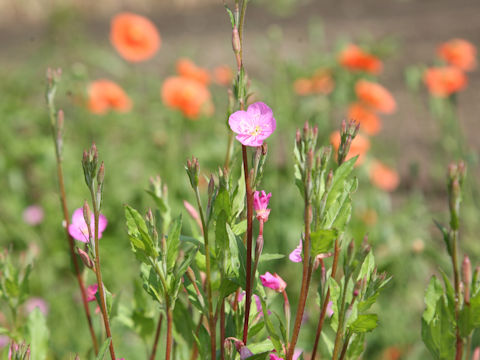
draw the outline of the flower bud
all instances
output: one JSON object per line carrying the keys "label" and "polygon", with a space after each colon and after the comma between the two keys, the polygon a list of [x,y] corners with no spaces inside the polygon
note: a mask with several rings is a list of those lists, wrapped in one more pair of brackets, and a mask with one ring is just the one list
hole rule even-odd
{"label": "flower bud", "polygon": [[239,54],[241,50],[241,42],[237,26],[236,25],[233,27],[232,36],[232,47],[235,54]]}
{"label": "flower bud", "polygon": [[462,275],[465,288],[464,298],[466,304],[469,304],[470,300],[470,289],[472,278],[471,268],[471,264],[468,256],[466,254],[465,256],[462,265]]}
{"label": "flower bud", "polygon": [[77,252],[83,263],[86,267],[90,269],[95,269],[93,260],[89,257],[88,253],[83,250],[79,248],[77,248]]}
{"label": "flower bud", "polygon": [[97,175],[97,182],[99,185],[103,184],[105,172],[104,167],[104,163],[102,160],[102,162]]}
{"label": "flower bud", "polygon": [[87,201],[85,200],[83,207],[83,215],[85,222],[86,223],[89,228],[91,224],[91,212]]}

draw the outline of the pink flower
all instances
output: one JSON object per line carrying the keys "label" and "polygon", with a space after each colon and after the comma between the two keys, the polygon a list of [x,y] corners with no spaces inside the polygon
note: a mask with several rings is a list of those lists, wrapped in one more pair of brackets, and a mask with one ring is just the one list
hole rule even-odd
{"label": "pink flower", "polygon": [[297,263],[302,262],[302,239],[300,239],[299,244],[289,255],[290,262],[291,261]]}
{"label": "pink flower", "polygon": [[260,276],[261,281],[263,286],[267,287],[274,290],[278,292],[283,292],[285,289],[287,285],[283,279],[277,274],[276,273],[272,275],[270,272],[266,272],[265,274]]}
{"label": "pink flower", "polygon": [[[297,360],[300,356],[303,351],[304,350],[299,349],[295,349],[294,352],[292,359],[295,360]],[[270,360],[285,360],[274,353],[271,353],[269,359]]]}
{"label": "pink flower", "polygon": [[260,221],[266,222],[268,219],[270,211],[267,207],[272,194],[270,193],[267,195],[264,190],[261,190],[261,196],[259,191],[255,191],[254,196],[254,208],[257,214],[257,219]]}
{"label": "pink flower", "polygon": [[233,132],[237,134],[236,139],[246,146],[258,147],[262,145],[264,140],[268,138],[274,131],[276,127],[276,121],[273,115],[273,111],[267,105],[262,102],[257,102],[250,105],[246,111],[240,110],[230,115],[229,120],[229,125]]}
{"label": "pink flower", "polygon": [[24,211],[22,215],[24,222],[30,225],[34,226],[39,224],[43,221],[44,217],[44,212],[42,207],[38,205],[32,205],[27,207]]}
{"label": "pink flower", "polygon": [[96,296],[95,296],[98,290],[98,284],[94,284],[89,286],[88,286],[86,290],[87,300],[89,302],[95,301],[96,300]]}
{"label": "pink flower", "polygon": [[331,301],[329,301],[327,305],[326,312],[326,314],[329,318],[333,316],[334,312],[333,307],[333,302]]}
{"label": "pink flower", "polygon": [[31,313],[35,308],[39,308],[40,311],[46,316],[48,312],[49,308],[47,302],[46,304],[45,300],[39,297],[34,297],[30,299],[26,302],[25,306],[27,313]]}
{"label": "pink flower", "polygon": [[[68,228],[69,233],[74,239],[85,243],[89,243],[89,236],[88,227],[84,219],[83,212],[83,208],[79,208],[74,211],[72,217],[72,221]],[[104,215],[100,214],[99,219],[99,232],[98,237],[101,238],[102,234],[105,229],[107,225],[107,220]],[[92,235],[94,237],[94,216],[92,212],[91,218],[91,222],[90,227]]]}
{"label": "pink flower", "polygon": [[277,355],[275,353],[271,353],[269,359],[270,360],[283,360],[283,358],[281,358]]}

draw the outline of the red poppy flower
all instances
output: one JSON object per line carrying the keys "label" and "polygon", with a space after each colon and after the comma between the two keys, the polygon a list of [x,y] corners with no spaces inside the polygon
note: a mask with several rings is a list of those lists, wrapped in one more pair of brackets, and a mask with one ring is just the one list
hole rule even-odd
{"label": "red poppy flower", "polygon": [[355,91],[358,98],[364,105],[368,106],[372,109],[384,113],[389,114],[393,113],[396,109],[396,104],[395,100],[389,91],[385,88],[379,84],[365,80],[359,80],[355,86]]}
{"label": "red poppy flower", "polygon": [[180,76],[192,79],[197,81],[207,86],[210,82],[210,76],[209,72],[205,69],[201,68],[194,64],[191,60],[184,58],[177,60],[176,66],[177,72]]}
{"label": "red poppy flower", "polygon": [[121,112],[128,112],[132,107],[132,102],[131,100],[121,87],[112,81],[105,79],[101,79],[90,83],[88,90],[88,107],[91,112],[97,114],[102,114],[106,113],[111,109]]}
{"label": "red poppy flower", "polygon": [[348,112],[348,118],[354,120],[360,124],[360,130],[364,132],[369,135],[376,135],[380,131],[381,127],[381,121],[379,117],[371,110],[360,103],[357,102],[350,105]]}
{"label": "red poppy flower", "polygon": [[456,92],[463,90],[467,84],[467,78],[463,72],[456,67],[450,66],[445,67],[433,67],[426,70],[423,79],[430,93],[435,96],[442,97],[447,97]]}
{"label": "red poppy flower", "polygon": [[160,36],[154,24],[148,19],[142,16],[131,13],[122,13],[117,15],[112,19],[111,26],[110,40],[115,48],[119,53],[123,57],[128,61],[133,62],[138,62],[150,59],[156,53],[160,46],[161,42]]}
{"label": "red poppy flower", "polygon": [[371,166],[369,171],[370,175],[370,179],[373,184],[380,189],[389,192],[394,191],[398,187],[400,180],[398,173],[393,169],[377,161],[375,161]]}
{"label": "red poppy flower", "polygon": [[364,71],[373,74],[378,74],[383,70],[383,65],[380,59],[373,55],[366,52],[359,47],[353,44],[349,44],[346,48],[343,49],[339,56],[338,60],[341,65],[346,68],[350,70],[357,71]]}
{"label": "red poppy flower", "polygon": [[453,39],[445,43],[440,46],[437,51],[438,55],[449,64],[458,68],[464,71],[470,71],[474,69],[477,65],[476,54],[476,49],[474,45],[467,41],[462,39]]}

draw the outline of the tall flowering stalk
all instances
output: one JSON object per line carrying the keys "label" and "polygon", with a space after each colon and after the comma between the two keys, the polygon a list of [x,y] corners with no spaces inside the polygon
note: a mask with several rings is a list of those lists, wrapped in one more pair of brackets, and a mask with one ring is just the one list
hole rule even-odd
{"label": "tall flowering stalk", "polygon": [[64,182],[62,162],[63,139],[64,115],[62,110],[57,111],[54,102],[57,87],[61,74],[61,69],[54,70],[49,68],[47,71],[47,84],[46,99],[49,113],[52,136],[54,142],[56,159],[57,173],[60,195],[60,200],[64,218],[67,238],[71,257],[75,274],[80,290],[84,310],[87,320],[95,354],[98,354],[98,344],[94,329],[90,312],[88,305],[86,290],[80,269],[79,263],[75,251],[74,239],[69,233],[68,229],[70,224],[70,219],[67,202]]}
{"label": "tall flowering stalk", "polygon": [[[102,314],[106,335],[109,342],[109,347],[110,355],[112,360],[116,359],[109,318],[109,309],[107,309],[107,293],[103,283],[100,262],[99,240],[101,236],[100,223],[101,216],[100,212],[103,198],[103,188],[105,172],[103,161],[98,168],[98,152],[94,143],[88,152],[84,150],[82,163],[85,181],[90,192],[93,210],[93,223],[91,224],[92,215],[86,200],[83,209],[84,219],[87,226],[88,238],[88,242],[94,258],[94,271],[96,276],[98,288],[99,303]],[[93,233],[92,232],[92,226],[93,224]]]}

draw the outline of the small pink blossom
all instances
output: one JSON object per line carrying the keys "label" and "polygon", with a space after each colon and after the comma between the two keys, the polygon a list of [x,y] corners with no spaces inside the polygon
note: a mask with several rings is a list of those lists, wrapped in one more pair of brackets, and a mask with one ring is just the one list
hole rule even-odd
{"label": "small pink blossom", "polygon": [[86,290],[87,300],[89,302],[95,301],[96,300],[96,296],[95,296],[98,290],[98,284],[94,284],[89,286],[88,286]]}
{"label": "small pink blossom", "polygon": [[290,262],[291,261],[297,263],[302,262],[302,241],[300,238],[299,244],[289,255]]}
{"label": "small pink blossom", "polygon": [[22,217],[25,223],[30,224],[28,225],[34,226],[39,224],[43,221],[44,217],[44,211],[42,207],[38,205],[31,205],[26,208],[23,212]]}
{"label": "small pink blossom", "polygon": [[28,300],[25,304],[25,308],[27,312],[27,313],[31,313],[35,308],[39,308],[40,311],[46,316],[48,312],[49,308],[48,305],[45,300],[39,297],[33,297]]}
{"label": "small pink blossom", "polygon": [[236,139],[245,146],[257,147],[262,145],[264,140],[268,138],[274,131],[276,127],[276,121],[273,115],[272,109],[262,102],[257,102],[250,105],[246,111],[242,110],[236,112],[230,115],[229,120],[229,125],[232,131],[237,134]]}
{"label": "small pink blossom", "polygon": [[[69,233],[74,239],[85,243],[89,243],[89,236],[88,227],[85,221],[83,214],[83,208],[79,208],[74,211],[72,217],[72,221],[68,228]],[[102,234],[105,229],[107,225],[107,220],[104,215],[100,214],[99,219],[99,228],[98,237],[101,238]],[[90,227],[92,235],[94,237],[94,216],[92,212]]]}
{"label": "small pink blossom", "polygon": [[4,335],[0,335],[0,349],[5,347],[9,344],[10,340],[9,336]]}
{"label": "small pink blossom", "polygon": [[[299,349],[295,349],[294,352],[292,359],[295,360],[297,360],[300,356],[303,351],[304,350]],[[280,357],[275,353],[271,353],[269,359],[270,360],[284,360],[284,359]]]}
{"label": "small pink blossom", "polygon": [[267,194],[262,189],[261,194],[259,191],[255,191],[254,196],[254,208],[257,214],[257,219],[264,222],[268,221],[269,213],[270,213],[270,209],[268,209],[268,204],[270,199],[272,195],[271,193]]}
{"label": "small pink blossom", "polygon": [[287,285],[285,281],[277,274],[276,273],[272,275],[270,272],[266,272],[264,275],[260,275],[260,278],[263,286],[267,287],[274,290],[278,292],[283,292],[285,289]]}
{"label": "small pink blossom", "polygon": [[329,301],[327,305],[326,312],[326,314],[329,318],[333,316],[334,312],[333,307],[333,302],[331,301]]}

